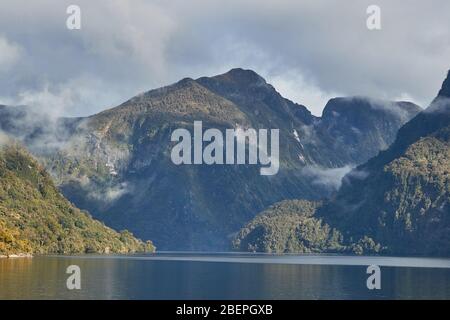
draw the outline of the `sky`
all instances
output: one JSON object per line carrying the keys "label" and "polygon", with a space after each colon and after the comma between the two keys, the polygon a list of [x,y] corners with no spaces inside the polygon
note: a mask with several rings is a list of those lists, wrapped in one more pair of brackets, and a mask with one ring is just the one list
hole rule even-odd
{"label": "sky", "polygon": [[[437,93],[450,65],[450,0],[421,1],[341,0],[288,1],[284,0],[135,0],[131,1],[115,0],[38,0],[34,1],[14,0],[1,0],[0,5],[0,104],[19,105],[31,105],[58,116],[85,116],[115,106],[141,92],[173,83],[185,77],[195,78],[220,74],[236,67],[251,69],[260,74],[284,96],[298,103],[306,105],[314,114],[320,115],[328,99],[338,96],[363,95],[384,99],[409,100],[426,107]],[[81,8],[81,30],[70,30],[66,27],[67,7],[74,4]],[[368,15],[366,11],[369,5],[378,5],[381,10],[381,30],[369,30],[366,25]]]}

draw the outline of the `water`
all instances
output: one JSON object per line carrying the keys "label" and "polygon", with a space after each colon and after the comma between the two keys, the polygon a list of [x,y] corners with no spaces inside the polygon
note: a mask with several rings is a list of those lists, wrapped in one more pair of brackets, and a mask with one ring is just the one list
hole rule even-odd
{"label": "water", "polygon": [[[213,299],[450,299],[450,259],[370,257],[317,256],[230,254],[160,253],[158,255],[142,256],[45,256],[28,259],[0,259],[0,299]],[[368,290],[366,286],[366,267],[375,263],[381,267],[381,290]],[[78,265],[81,269],[82,289],[69,291],[66,287],[66,268],[70,265]]]}

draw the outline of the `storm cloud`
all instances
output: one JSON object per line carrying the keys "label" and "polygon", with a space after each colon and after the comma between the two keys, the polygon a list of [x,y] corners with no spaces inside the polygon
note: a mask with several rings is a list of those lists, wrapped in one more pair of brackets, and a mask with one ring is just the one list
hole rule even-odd
{"label": "storm cloud", "polygon": [[[450,2],[446,0],[422,1],[371,1],[359,0],[343,1],[232,0],[228,1],[200,0],[149,1],[139,0],[131,1],[109,0],[91,1],[41,0],[37,1],[3,0],[0,5],[0,104],[24,104],[33,105],[58,115],[88,115],[118,104],[140,92],[172,83],[184,77],[209,76],[225,72],[234,67],[253,69],[264,77],[283,95],[306,106],[316,114],[320,114],[327,100],[338,95],[365,95],[386,99],[408,99],[425,106],[433,99],[450,65],[450,23],[448,17]],[[81,7],[82,30],[68,30],[66,26],[66,7],[75,3]],[[366,28],[366,8],[372,4],[380,5],[382,30],[371,31]]]}

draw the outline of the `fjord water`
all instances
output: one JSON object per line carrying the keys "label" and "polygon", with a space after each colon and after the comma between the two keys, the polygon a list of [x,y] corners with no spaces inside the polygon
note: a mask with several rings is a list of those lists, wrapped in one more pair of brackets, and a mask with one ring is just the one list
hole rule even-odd
{"label": "fjord water", "polygon": [[[156,255],[138,256],[40,256],[32,258],[0,259],[0,299],[450,299],[450,259],[370,257],[271,255],[235,254],[160,253]],[[381,269],[381,290],[368,290],[366,286],[367,276],[366,271],[367,265],[378,264]],[[81,270],[81,290],[67,290],[66,281],[69,276],[66,272],[68,265],[78,265]]]}

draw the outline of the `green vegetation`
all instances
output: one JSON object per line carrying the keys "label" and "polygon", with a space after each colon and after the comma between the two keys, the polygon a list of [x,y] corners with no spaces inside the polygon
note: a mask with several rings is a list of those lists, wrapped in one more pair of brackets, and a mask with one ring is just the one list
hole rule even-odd
{"label": "green vegetation", "polygon": [[69,254],[97,252],[95,253],[126,253],[140,251],[155,251],[151,242],[143,243],[127,231],[119,233],[107,227],[102,223],[93,219],[88,213],[81,211],[75,207],[61,195],[44,169],[25,151],[17,145],[8,144],[0,148],[0,255],[6,255],[22,253],[33,253],[44,254],[48,253]]}
{"label": "green vegetation", "polygon": [[[304,252],[303,246],[292,246],[291,238],[295,235],[295,243],[311,233],[317,234],[317,224],[312,224],[302,233],[294,232],[303,221],[292,219],[299,212],[307,212],[310,217],[314,214],[315,219],[340,231],[339,244],[355,254],[366,254],[377,253],[399,255],[450,256],[450,94],[450,71],[438,95],[427,110],[423,111],[400,129],[396,139],[390,147],[353,171],[344,178],[342,187],[334,197],[312,212],[311,205],[304,202],[293,202],[288,207],[283,203],[274,207],[281,214],[273,215],[271,209],[259,216],[240,232],[234,243],[239,249],[250,250]],[[313,241],[309,248],[317,248]]]}
{"label": "green vegetation", "polygon": [[336,230],[331,228],[320,219],[315,218],[314,215],[319,203],[300,200],[286,200],[272,206],[257,216],[243,228],[239,232],[233,241],[233,249],[241,251],[279,253],[291,252],[302,253],[342,252],[345,248],[342,244],[342,235]]}
{"label": "green vegetation", "polygon": [[322,203],[302,200],[286,200],[275,204],[255,217],[255,218],[239,231],[232,241],[232,246],[234,250],[242,251],[276,253],[338,253],[355,254],[359,255],[364,254],[374,254],[381,253],[383,249],[380,244],[376,243],[372,238],[365,236],[354,242],[345,240],[341,232],[336,229],[331,227],[316,215],[317,210],[321,208]]}
{"label": "green vegetation", "polygon": [[[312,252],[346,252],[356,254],[382,254],[407,255],[450,256],[450,125],[439,129],[428,136],[419,138],[407,148],[401,155],[391,156],[393,150],[388,150],[359,168],[344,179],[344,185],[334,198],[320,206],[306,201],[284,201],[273,206],[256,217],[239,232],[233,242],[234,249],[247,251],[307,253]],[[446,114],[439,114],[440,122]],[[356,174],[363,171],[364,175]]]}
{"label": "green vegetation", "polygon": [[[322,117],[316,117],[305,107],[284,98],[260,76],[251,70],[234,69],[221,75],[196,79],[184,79],[172,85],[143,93],[116,107],[86,118],[68,118],[57,121],[56,134],[46,134],[45,126],[35,123],[36,115],[24,117],[33,119],[30,132],[24,121],[11,121],[18,116],[15,108],[0,108],[0,128],[24,139],[32,152],[46,168],[63,194],[78,207],[87,210],[96,218],[117,229],[127,228],[140,238],[151,238],[162,250],[224,250],[229,248],[229,236],[267,207],[285,199],[301,199],[316,200],[325,198],[335,191],[336,184],[322,183],[320,176],[313,176],[307,169],[314,167],[321,169],[337,168],[362,163],[392,143],[400,127],[419,112],[419,107],[410,103],[385,101],[359,97],[331,99],[325,108]],[[259,166],[245,165],[177,166],[171,162],[171,133],[178,128],[185,128],[192,132],[194,120],[202,120],[205,129],[216,128],[222,131],[235,128],[280,129],[280,170],[276,176],[266,177],[259,175]]]}
{"label": "green vegetation", "polygon": [[450,159],[449,126],[436,134],[422,138],[408,147],[402,155],[382,165],[370,168],[366,166],[359,169],[368,171],[368,175],[365,179],[349,178],[334,200],[329,203],[319,210],[319,215],[332,225],[344,231],[347,238],[351,239],[369,236],[381,243],[388,254],[450,256],[450,205]]}
{"label": "green vegetation", "polygon": [[20,235],[20,231],[16,228],[11,229],[6,226],[5,222],[0,221],[0,255],[9,255],[17,253],[27,254],[32,252],[32,248],[28,240],[21,239]]}
{"label": "green vegetation", "polygon": [[[77,121],[73,134],[61,149],[39,155],[64,195],[79,207],[87,209],[93,216],[113,227],[126,227],[140,237],[151,237],[160,248],[171,250],[223,250],[228,247],[228,236],[270,205],[282,200],[295,198],[319,199],[331,193],[330,187],[315,183],[303,173],[303,168],[308,165],[332,168],[365,161],[392,142],[399,127],[419,111],[417,105],[389,102],[390,111],[365,98],[353,99],[335,99],[329,103],[322,119],[315,117],[304,107],[284,98],[260,76],[251,70],[234,69],[222,75],[194,80],[184,79],[175,84],[138,95],[117,107]],[[271,178],[260,176],[258,166],[175,166],[170,159],[171,147],[171,133],[178,128],[185,128],[191,131],[194,120],[202,120],[204,128],[216,128],[222,131],[232,128],[280,128],[280,172]],[[114,175],[108,169],[114,164]]]}

